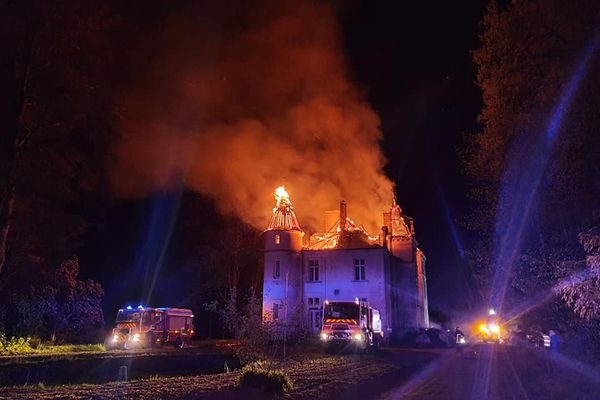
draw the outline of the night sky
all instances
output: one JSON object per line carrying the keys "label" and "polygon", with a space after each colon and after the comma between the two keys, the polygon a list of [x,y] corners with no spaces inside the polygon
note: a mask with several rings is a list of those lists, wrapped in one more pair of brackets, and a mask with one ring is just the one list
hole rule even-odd
{"label": "night sky", "polygon": [[[442,3],[432,5],[389,2],[349,1],[339,6],[338,15],[353,82],[364,92],[371,106],[379,116],[384,137],[382,145],[388,164],[385,169],[389,177],[397,183],[398,202],[406,214],[415,218],[417,238],[427,257],[430,306],[434,312],[446,310],[452,305],[463,305],[465,290],[471,290],[463,252],[464,241],[468,239],[460,225],[460,220],[467,211],[467,180],[461,171],[458,149],[462,146],[464,135],[480,131],[476,118],[482,106],[480,92],[475,83],[475,70],[470,51],[478,46],[478,33],[486,2],[479,1],[461,5]],[[177,260],[172,256],[175,249],[186,242],[203,240],[201,236],[187,237],[180,226],[194,217],[203,226],[220,223],[209,200],[200,200],[205,212],[198,216],[183,215],[191,196],[184,191],[182,197],[159,195],[140,200],[113,199],[109,210],[101,217],[86,236],[81,254],[83,275],[100,280],[106,292],[104,307],[106,320],[110,322],[114,308],[141,299],[139,294],[126,288],[148,286],[148,275],[138,267],[140,254],[149,237],[159,243],[165,239],[150,230],[163,231],[169,228],[169,220],[152,225],[157,211],[168,213],[180,206],[169,246],[165,250],[165,259],[153,297],[155,301],[176,303],[182,300],[178,288],[185,277],[175,277]],[[167,4],[139,12],[133,7],[121,9],[125,16],[131,19],[132,32],[139,37],[149,36],[150,44],[156,39],[155,24],[171,12]],[[142,66],[134,62],[132,68]]]}
{"label": "night sky", "polygon": [[392,7],[387,3],[356,2],[343,13],[342,20],[348,52],[358,81],[367,90],[369,101],[381,118],[384,137],[383,148],[389,163],[385,171],[398,185],[398,201],[405,213],[414,217],[417,238],[428,259],[428,284],[430,301],[434,309],[439,308],[446,309],[449,303],[463,305],[468,302],[461,298],[465,289],[472,290],[463,253],[464,241],[468,240],[459,222],[468,210],[467,194],[468,188],[467,180],[462,171],[458,155],[465,135],[478,132],[481,128],[477,123],[477,116],[482,106],[481,94],[475,83],[476,71],[470,52],[479,46],[478,37],[481,19],[486,7],[486,1],[474,1],[459,7],[453,3],[442,2],[437,4],[413,3]]}

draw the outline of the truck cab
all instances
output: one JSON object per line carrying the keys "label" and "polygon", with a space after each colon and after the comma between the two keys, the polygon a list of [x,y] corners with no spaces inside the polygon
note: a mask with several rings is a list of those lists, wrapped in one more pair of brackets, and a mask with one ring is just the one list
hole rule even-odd
{"label": "truck cab", "polygon": [[139,306],[135,308],[129,306],[118,311],[114,328],[106,343],[107,348],[136,348],[151,347],[165,343],[169,343],[182,348],[190,341],[194,334],[193,317],[192,311],[188,309],[170,308],[156,308]]}
{"label": "truck cab", "polygon": [[326,300],[323,305],[323,320],[322,329],[320,333],[320,339],[323,346],[326,351],[332,350],[335,347],[342,347],[346,348],[351,347],[361,350],[365,350],[369,348],[378,348],[383,337],[382,325],[379,311],[369,306],[368,302],[356,300],[352,301],[330,301]]}

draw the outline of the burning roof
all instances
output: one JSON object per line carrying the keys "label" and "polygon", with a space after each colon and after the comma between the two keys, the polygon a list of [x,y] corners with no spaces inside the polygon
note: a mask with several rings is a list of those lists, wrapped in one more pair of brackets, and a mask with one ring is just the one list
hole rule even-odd
{"label": "burning roof", "polygon": [[302,231],[299,224],[287,192],[284,186],[280,186],[275,191],[274,196],[276,200],[276,205],[273,209],[273,214],[269,226],[266,230],[297,230]]}
{"label": "burning roof", "polygon": [[[356,223],[347,216],[347,209],[346,202],[342,200],[340,204],[340,209],[338,219],[329,227],[326,226],[326,231],[323,233],[315,233],[311,235],[308,242],[305,247],[308,249],[313,250],[339,248],[357,248],[379,246],[380,242],[379,236],[370,236],[363,226]],[[327,214],[331,215],[332,211]]]}
{"label": "burning roof", "polygon": [[[324,231],[320,233],[313,233],[303,247],[308,250],[316,250],[342,248],[342,249],[355,248],[378,247],[384,245],[384,237],[389,233],[386,229],[382,236],[374,236],[369,234],[363,226],[353,221],[347,214],[347,203],[342,199],[339,211],[327,211]],[[288,194],[283,185],[275,190],[274,195],[276,202],[271,220],[267,230],[295,230],[302,231],[295,214]],[[391,235],[411,239],[414,235],[411,218],[406,221],[399,206],[394,202],[389,212],[383,213],[384,226]]]}

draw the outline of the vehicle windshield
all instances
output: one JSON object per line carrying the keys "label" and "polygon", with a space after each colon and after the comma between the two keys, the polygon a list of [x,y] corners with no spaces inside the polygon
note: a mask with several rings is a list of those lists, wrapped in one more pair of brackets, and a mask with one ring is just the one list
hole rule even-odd
{"label": "vehicle windshield", "polygon": [[116,320],[116,322],[139,322],[141,317],[141,313],[139,311],[135,310],[119,310]]}
{"label": "vehicle windshield", "polygon": [[325,311],[324,315],[325,319],[329,318],[342,319],[358,319],[359,315],[359,305],[353,302],[345,302],[341,303],[330,303],[325,306]]}

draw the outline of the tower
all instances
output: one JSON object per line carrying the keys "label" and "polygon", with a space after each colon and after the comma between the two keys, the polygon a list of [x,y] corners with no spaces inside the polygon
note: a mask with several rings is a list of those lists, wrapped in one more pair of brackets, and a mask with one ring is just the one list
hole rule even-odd
{"label": "tower", "polygon": [[429,323],[425,265],[426,260],[422,251],[417,247],[412,220],[410,217],[403,215],[401,208],[394,202],[389,212],[384,213],[384,233],[389,232],[389,236],[384,241],[391,255],[390,268],[390,286],[393,314],[392,323],[395,327],[396,339],[400,339],[404,334],[418,328],[429,328]]}
{"label": "tower", "polygon": [[263,234],[265,250],[264,265],[263,308],[263,320],[278,323],[288,323],[294,315],[301,310],[303,282],[302,275],[302,258],[301,254],[304,234],[298,222],[288,195],[283,186],[276,189],[275,194],[276,202],[270,224]]}

